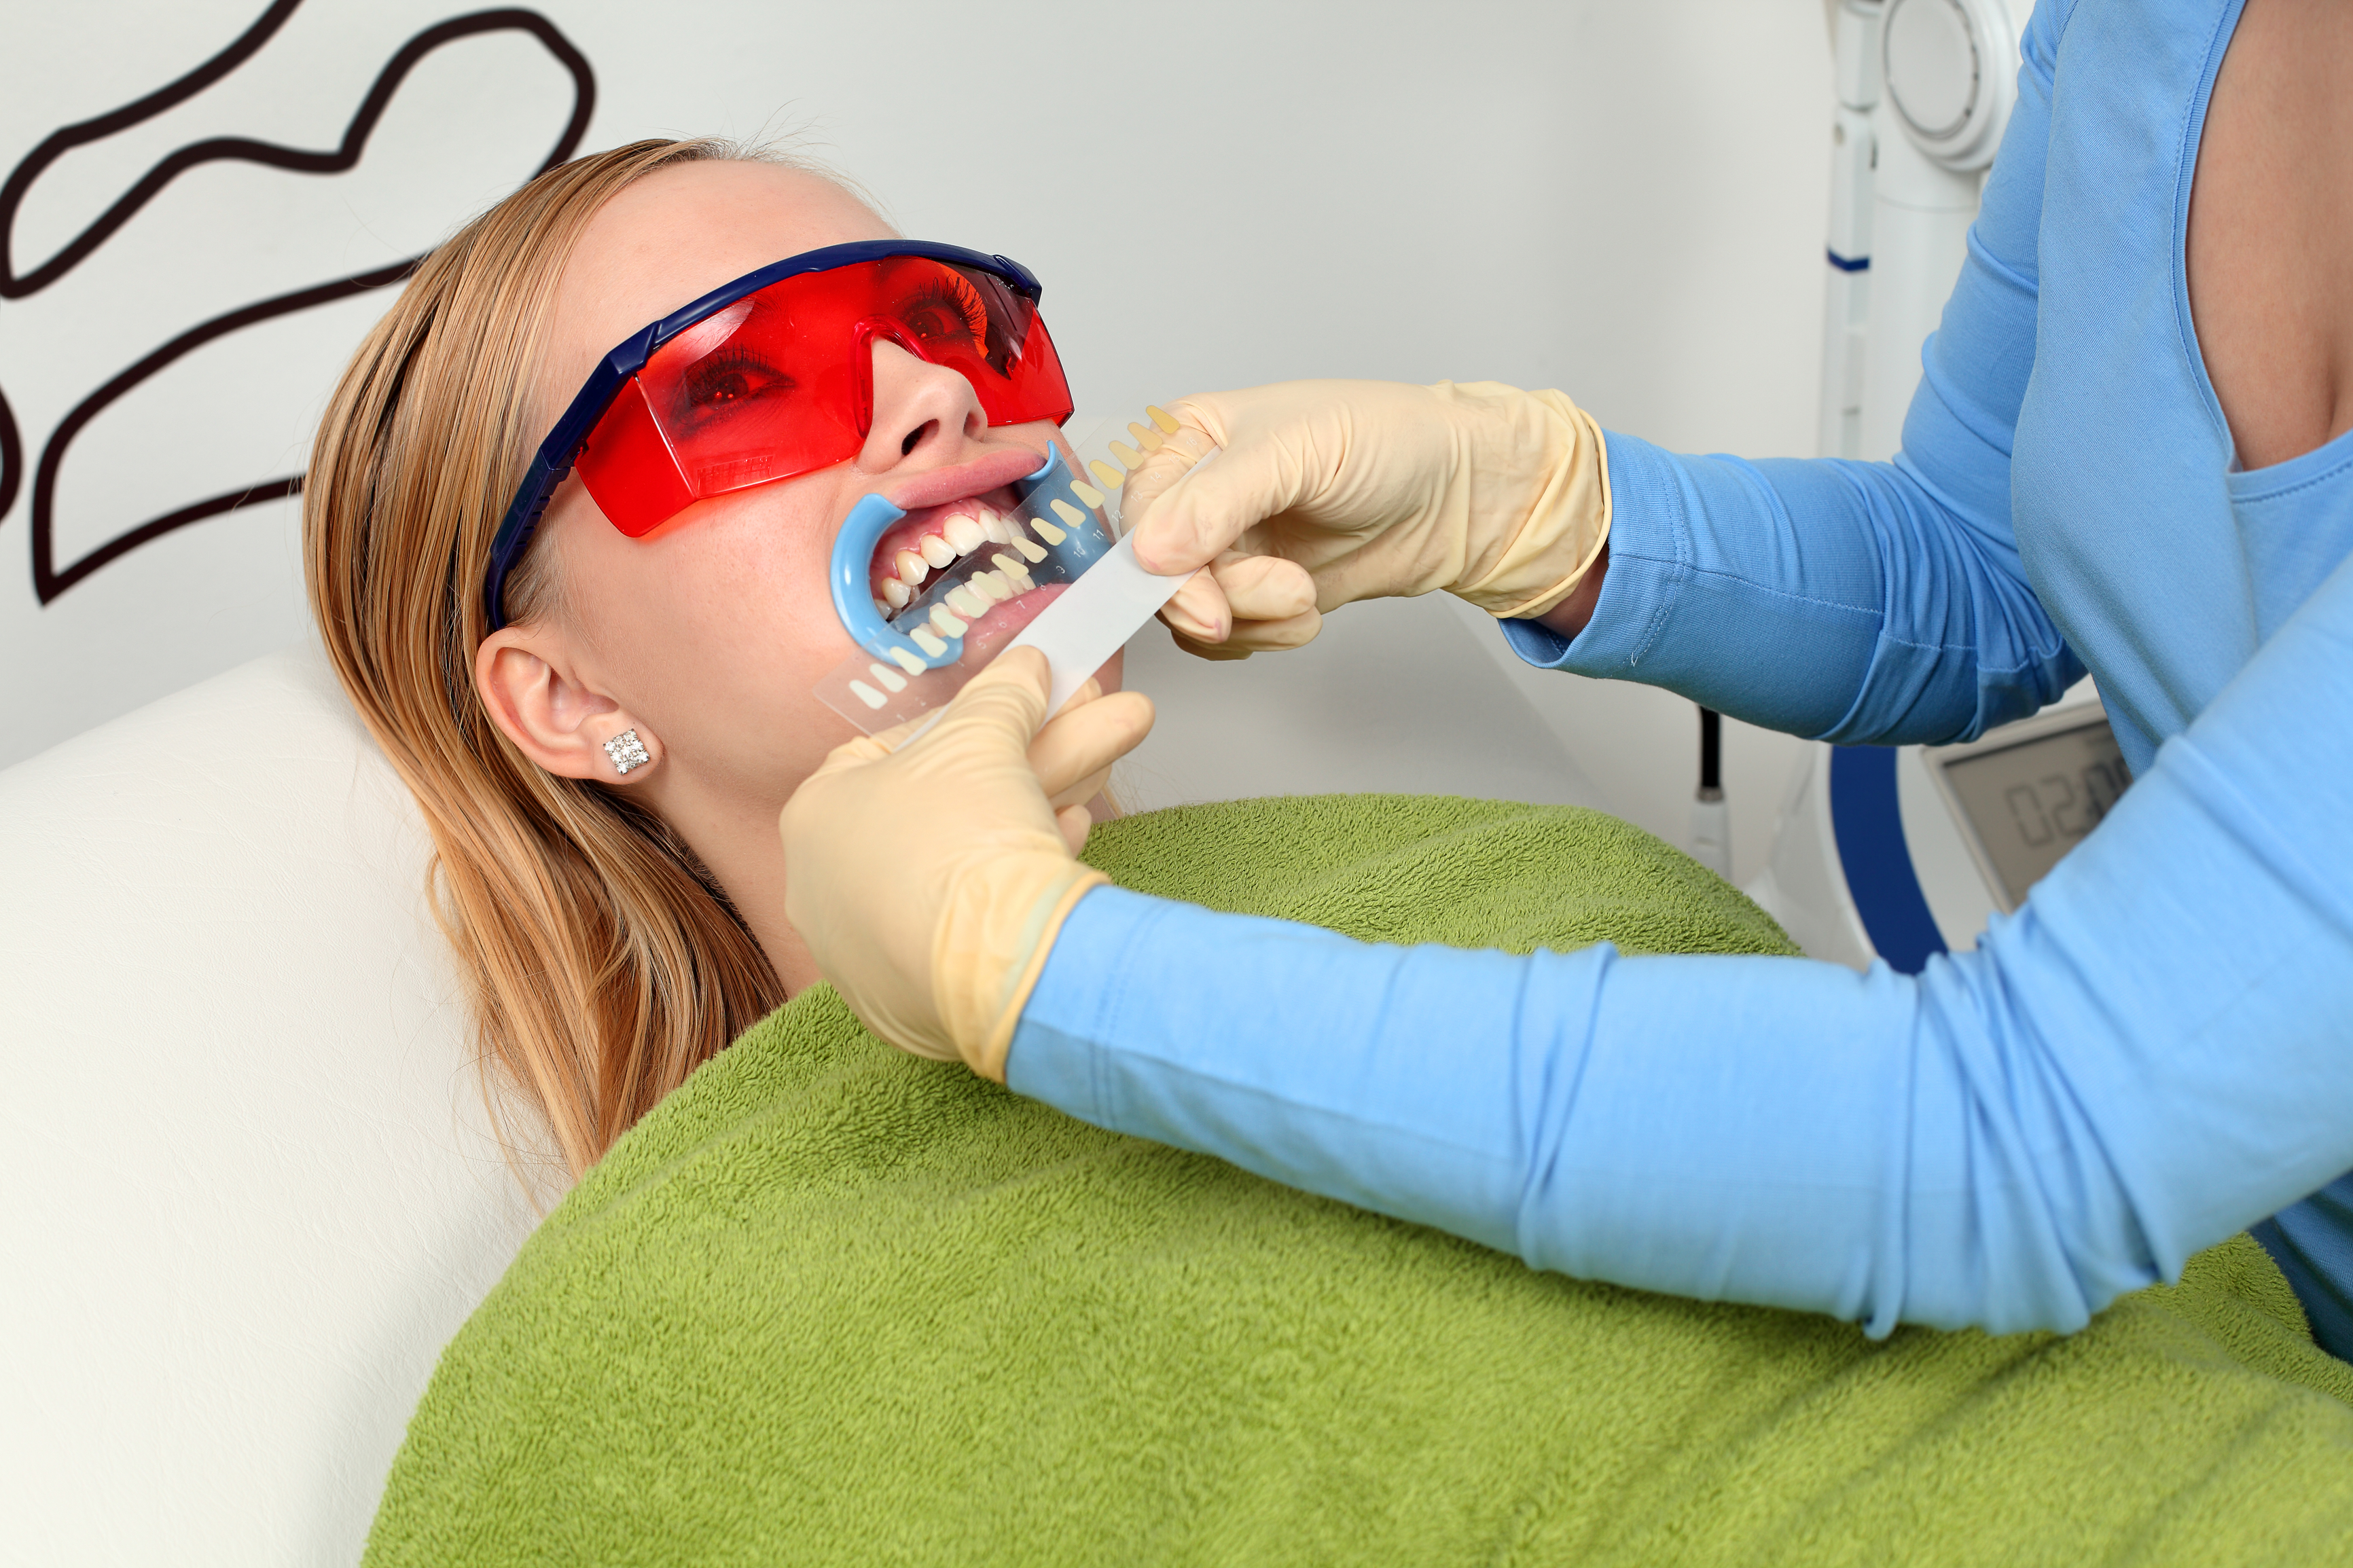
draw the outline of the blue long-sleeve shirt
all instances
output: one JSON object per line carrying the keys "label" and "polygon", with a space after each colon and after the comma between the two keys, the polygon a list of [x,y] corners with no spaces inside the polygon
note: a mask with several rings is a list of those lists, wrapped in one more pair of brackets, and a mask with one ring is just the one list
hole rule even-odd
{"label": "blue long-sleeve shirt", "polygon": [[2257,1221],[2329,1349],[2353,1355],[2353,435],[2274,468],[2243,472],[2197,350],[2182,268],[2188,199],[2206,100],[2237,18],[2238,0],[2041,0],[2027,31],[2020,100],[1892,464],[1685,458],[1611,435],[1612,561],[1591,626],[1571,643],[1527,622],[1504,628],[1523,658],[1588,675],[1651,680],[1748,720],[1836,742],[1948,742],[2032,710],[2091,668],[2137,782],[2104,822],[1969,953],[1936,958],[1917,978],[1789,960],[1483,953],[1366,945],[1318,931],[1098,889],[1070,917],[1024,1014],[1008,1061],[1010,1085],[1097,1123],[1216,1154],[1282,1181],[1469,1236],[1555,1270],[1663,1290],[1818,1310],[1870,1322],[2073,1329],[2119,1293],[2175,1274],[2188,1255]]}

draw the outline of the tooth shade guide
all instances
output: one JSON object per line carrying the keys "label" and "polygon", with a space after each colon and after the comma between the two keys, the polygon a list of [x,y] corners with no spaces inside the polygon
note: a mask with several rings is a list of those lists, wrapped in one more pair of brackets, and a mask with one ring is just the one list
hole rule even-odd
{"label": "tooth shade guide", "polygon": [[1164,435],[1174,435],[1180,427],[1178,422],[1164,409],[1156,405],[1149,405],[1146,410],[1146,416]]}
{"label": "tooth shade guide", "polygon": [[849,685],[849,690],[870,708],[878,710],[884,706],[887,700],[882,694],[860,680],[852,680]]}
{"label": "tooth shade guide", "polygon": [[[1043,518],[1039,517],[1029,520],[1029,525],[1032,531],[1049,545],[1060,545],[1067,537],[1063,531]],[[1024,544],[1023,553],[1028,556],[1035,547]],[[1041,552],[1030,558],[1040,561],[1045,557]]]}
{"label": "tooth shade guide", "polygon": [[1132,470],[1141,465],[1143,458],[1142,454],[1125,443],[1118,440],[1113,440],[1109,445],[1109,448],[1113,457],[1125,468]]}
{"label": "tooth shade guide", "polygon": [[1047,557],[1047,552],[1028,539],[1017,536],[1012,542],[1014,547],[1030,563],[1043,563]]}
{"label": "tooth shade guide", "polygon": [[1127,427],[1131,435],[1135,437],[1136,444],[1145,454],[1155,451],[1165,443],[1165,438],[1156,429],[1144,424],[1132,422]]}
{"label": "tooth shade guide", "polygon": [[987,602],[967,584],[950,590],[945,598],[946,605],[955,615],[968,622],[978,618],[987,612]]}
{"label": "tooth shade guide", "polygon": [[[892,658],[912,677],[923,675],[926,668],[922,660],[903,648],[894,647],[889,650]],[[944,643],[940,651],[945,651]]]}
{"label": "tooth shade guide", "polygon": [[896,693],[904,690],[907,684],[906,679],[891,668],[878,662],[870,664],[869,672],[886,691]]}
{"label": "tooth shade guide", "polygon": [[1090,470],[1106,491],[1116,491],[1124,487],[1125,476],[1100,458],[1089,463]]}
{"label": "tooth shade guide", "polygon": [[933,605],[929,616],[932,626],[944,637],[961,637],[969,627],[945,602]]}
{"label": "tooth shade guide", "polygon": [[1082,510],[1057,498],[1050,502],[1051,509],[1069,527],[1079,529],[1086,528],[1089,520]]}
{"label": "tooth shade guide", "polygon": [[927,626],[918,626],[911,630],[910,637],[927,656],[937,658],[944,656],[947,650],[945,642]]}
{"label": "tooth shade guide", "polygon": [[1082,481],[1074,479],[1070,487],[1082,503],[1090,508],[1101,510],[1106,503],[1106,498],[1103,492]]}

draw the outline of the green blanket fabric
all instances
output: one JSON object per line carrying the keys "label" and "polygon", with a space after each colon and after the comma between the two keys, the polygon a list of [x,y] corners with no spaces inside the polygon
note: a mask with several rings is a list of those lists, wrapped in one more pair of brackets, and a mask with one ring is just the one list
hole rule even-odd
{"label": "green blanket fabric", "polygon": [[[1473,1245],[1270,1185],[1213,1161],[1097,1131],[945,1066],[906,1058],[871,1037],[823,987],[768,1018],[658,1108],[550,1216],[445,1354],[396,1462],[367,1550],[370,1564],[594,1563],[2195,1563],[2353,1562],[2353,1370],[2315,1349],[2283,1277],[2245,1237],[2199,1258],[2181,1285],[2129,1297],[2072,1339],[1903,1331],[1883,1343],[1820,1317],[1670,1300],[1545,1275]],[[1628,950],[1788,952],[1772,922],[1720,881],[1658,841],[1594,813],[1444,799],[1335,796],[1182,808],[1099,828],[1089,856],[1124,885],[1388,939],[1561,948],[1608,936]]]}

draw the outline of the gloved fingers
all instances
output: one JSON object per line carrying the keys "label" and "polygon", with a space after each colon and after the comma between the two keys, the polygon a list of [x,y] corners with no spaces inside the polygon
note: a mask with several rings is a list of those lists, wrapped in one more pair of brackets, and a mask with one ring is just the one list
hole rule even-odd
{"label": "gloved fingers", "polygon": [[1107,767],[1071,785],[1049,801],[1057,813],[1075,805],[1084,805],[1094,800],[1109,784],[1112,769]]}
{"label": "gloved fingers", "polygon": [[1206,643],[1188,637],[1170,626],[1172,640],[1183,651],[1194,657],[1213,661],[1229,661],[1248,658],[1254,650],[1249,648],[1230,647],[1224,643]]}
{"label": "gloved fingers", "polygon": [[1306,568],[1286,558],[1226,550],[1208,568],[1229,607],[1232,623],[1287,621],[1317,608],[1316,583]]}
{"label": "gloved fingers", "polygon": [[1039,733],[1027,752],[1029,764],[1048,799],[1058,808],[1092,798],[1112,765],[1134,749],[1152,729],[1155,706],[1143,693],[1124,691],[1068,707]]}
{"label": "gloved fingers", "polygon": [[1176,416],[1181,425],[1177,431],[1148,448],[1142,462],[1129,471],[1122,487],[1121,515],[1128,530],[1173,486],[1200,460],[1219,449],[1223,426],[1212,412],[1197,405],[1178,404]]}
{"label": "gloved fingers", "polygon": [[860,735],[833,749],[819,766],[809,775],[812,780],[825,777],[880,761],[891,754],[923,721],[927,714],[872,735]]}
{"label": "gloved fingers", "polygon": [[1301,647],[1319,635],[1323,616],[1311,605],[1303,613],[1272,620],[1237,620],[1221,647],[1236,655],[1264,651],[1282,651]]}
{"label": "gloved fingers", "polygon": [[[1193,570],[1209,563],[1253,526],[1302,502],[1313,486],[1299,455],[1280,431],[1229,443],[1209,399],[1177,403],[1171,411],[1186,426],[1131,474],[1123,492],[1123,514],[1132,531],[1137,563],[1161,575]],[[1212,441],[1224,448],[1218,462],[1194,476],[1190,468],[1199,458],[1185,448]]]}
{"label": "gloved fingers", "polygon": [[1056,824],[1071,856],[1075,858],[1082,853],[1092,824],[1092,816],[1083,805],[1072,805],[1059,811],[1056,816]]}
{"label": "gloved fingers", "polygon": [[917,751],[929,747],[934,753],[966,745],[987,734],[992,742],[1000,737],[1024,751],[1047,721],[1046,705],[1050,694],[1050,667],[1045,654],[1033,647],[1010,647],[969,680],[947,704],[936,725],[914,743]]}
{"label": "gloved fingers", "polygon": [[1161,609],[1160,617],[1176,634],[1208,645],[1222,643],[1230,629],[1235,616],[1224,589],[1210,568],[1204,568],[1194,573]]}

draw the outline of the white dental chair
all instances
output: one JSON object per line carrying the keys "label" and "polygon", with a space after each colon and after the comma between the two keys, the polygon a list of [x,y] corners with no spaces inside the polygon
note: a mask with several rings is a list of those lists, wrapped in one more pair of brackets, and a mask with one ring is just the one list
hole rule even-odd
{"label": "white dental chair", "polygon": [[349,1563],[356,1560],[385,1474],[439,1349],[504,1268],[535,1217],[489,1131],[444,946],[420,900],[427,844],[406,791],[365,736],[320,655],[307,648],[269,656],[0,773],[0,851],[11,886],[0,913],[0,1559],[14,1563]]}
{"label": "white dental chair", "polygon": [[[318,652],[305,646],[254,661],[0,773],[0,857],[10,875],[0,919],[0,1559],[11,1563],[263,1564],[354,1563],[390,1462],[440,1348],[500,1276],[536,1217],[489,1128],[448,952],[422,900],[427,842],[406,792],[364,733]],[[1120,784],[1131,805],[1344,789],[1434,791],[1595,804],[1593,790],[1461,618],[1437,599],[1352,609],[1304,652],[1221,667],[1187,658],[1149,628],[1130,651],[1130,679],[1160,700],[1161,721]]]}

